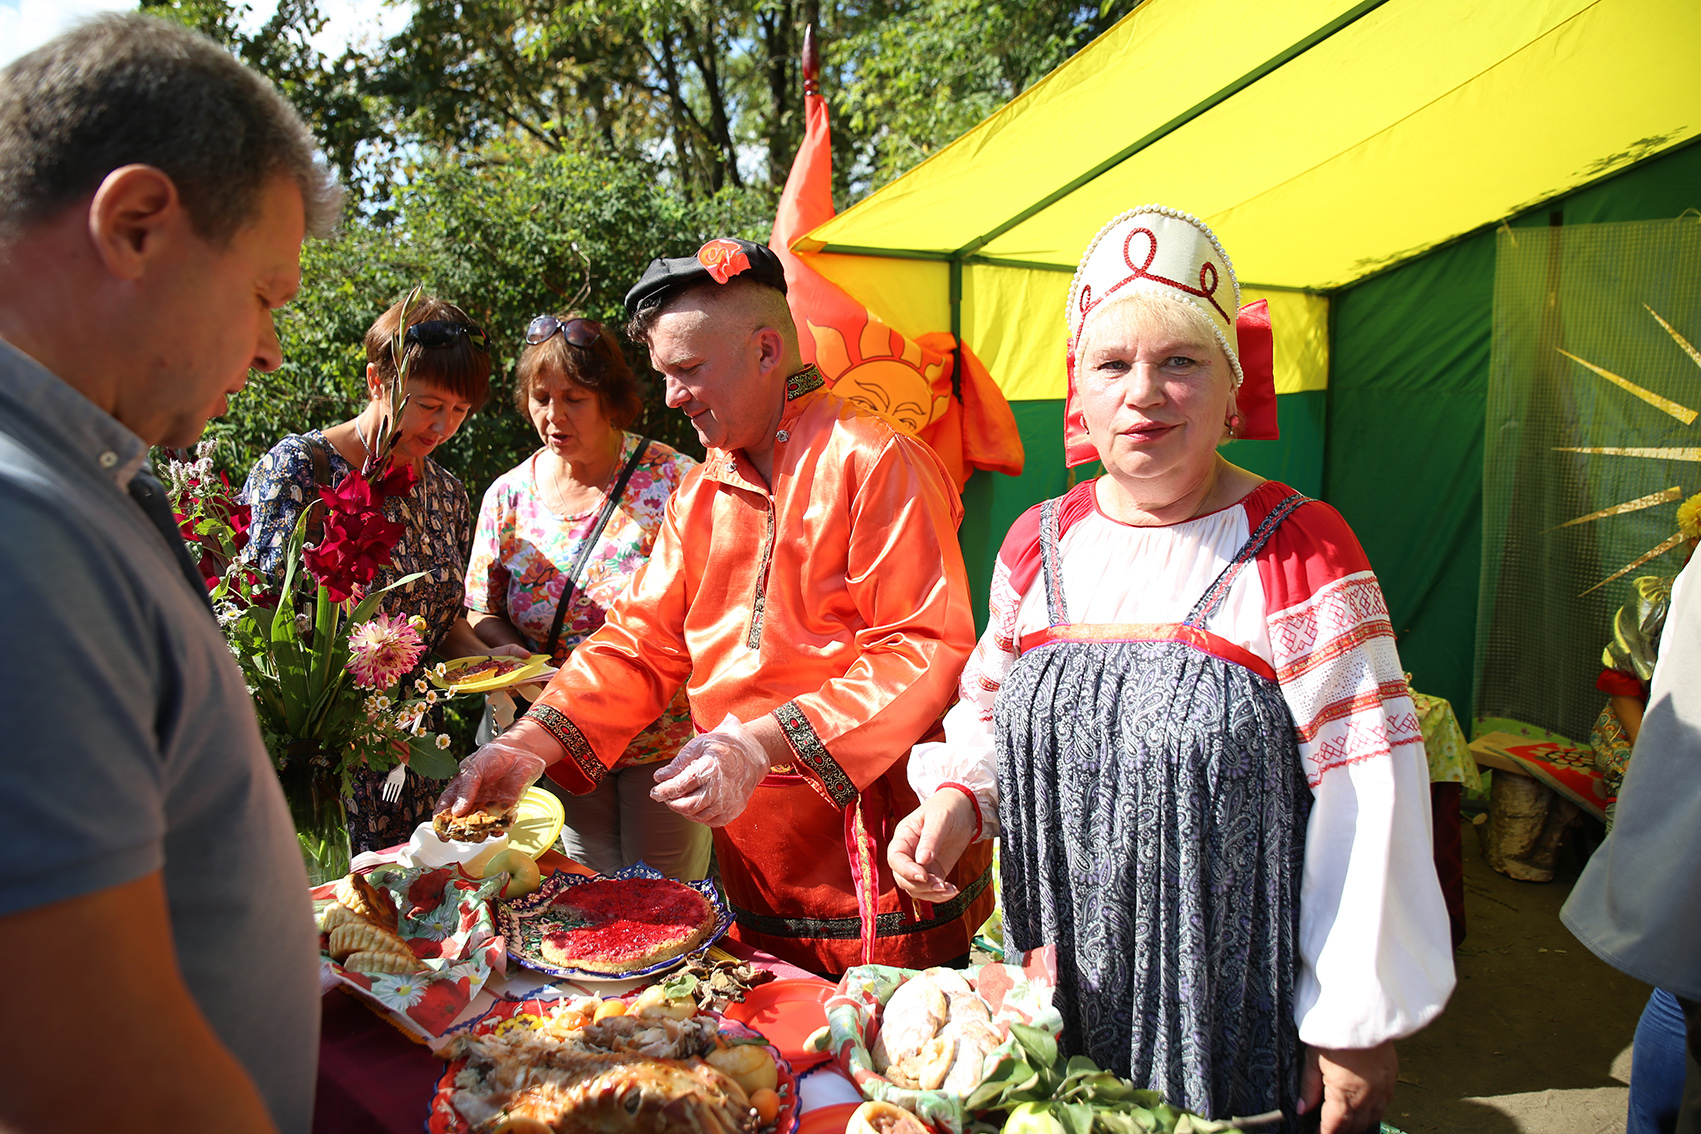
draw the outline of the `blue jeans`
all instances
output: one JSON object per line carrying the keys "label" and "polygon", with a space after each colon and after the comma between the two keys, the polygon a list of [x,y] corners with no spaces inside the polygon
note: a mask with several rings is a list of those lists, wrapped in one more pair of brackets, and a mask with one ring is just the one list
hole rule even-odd
{"label": "blue jeans", "polygon": [[1676,997],[1663,989],[1654,989],[1635,1030],[1626,1134],[1670,1134],[1675,1128],[1682,1098],[1686,1068],[1686,1028],[1684,1015]]}

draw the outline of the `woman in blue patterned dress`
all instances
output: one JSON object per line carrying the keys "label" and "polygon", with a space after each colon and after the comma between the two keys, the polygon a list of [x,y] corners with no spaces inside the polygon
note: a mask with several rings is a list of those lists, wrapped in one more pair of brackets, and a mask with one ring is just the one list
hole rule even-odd
{"label": "woman in blue patterned dress", "polygon": [[[409,497],[385,500],[385,517],[406,526],[389,568],[380,571],[372,586],[381,587],[406,574],[423,571],[425,576],[383,596],[380,610],[424,618],[427,651],[447,658],[492,652],[472,632],[463,613],[463,577],[471,540],[471,513],[467,494],[460,481],[429,457],[487,398],[491,364],[484,332],[456,306],[427,296],[409,311],[406,338],[409,363],[408,399],[393,460],[412,465],[421,478]],[[402,314],[400,302],[375,320],[365,336],[368,403],[356,417],[324,429],[286,436],[255,464],[242,495],[252,507],[251,547],[256,568],[276,585],[281,583],[289,541],[305,502],[316,498],[316,458],[325,484],[333,485],[364,463],[381,419],[389,414],[387,390],[395,372],[390,345]],[[382,773],[357,775],[348,804],[351,841],[355,853],[405,842],[419,822],[429,818],[440,786],[410,775],[400,800],[390,804],[381,798]]]}
{"label": "woman in blue patterned dress", "polygon": [[1064,1045],[1194,1111],[1219,1119],[1281,1110],[1294,1131],[1300,1114],[1319,1110],[1323,1134],[1376,1129],[1399,1070],[1393,1045],[1439,1013],[1453,985],[1449,925],[1430,855],[1427,766],[1381,593],[1355,538],[1335,510],[1228,463],[1216,447],[1236,434],[1274,437],[1268,325],[1259,311],[1242,312],[1230,262],[1211,232],[1191,216],[1154,206],[1117,217],[1090,246],[1069,294],[1069,464],[1102,458],[1105,474],[1031,510],[1011,528],[994,571],[989,625],[965,671],[943,742],[916,747],[909,775],[923,806],[900,823],[888,857],[898,883],[922,901],[950,898],[943,876],[970,841],[1000,833],[1005,943],[1014,950],[1056,945]]}

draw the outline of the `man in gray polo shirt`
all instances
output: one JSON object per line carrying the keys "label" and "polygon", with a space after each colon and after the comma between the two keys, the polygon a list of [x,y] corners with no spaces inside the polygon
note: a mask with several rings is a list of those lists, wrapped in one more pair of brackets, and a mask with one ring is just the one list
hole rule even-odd
{"label": "man in gray polo shirt", "polygon": [[271,372],[282,362],[271,314],[297,291],[301,239],[333,222],[339,200],[299,120],[272,88],[215,45],[177,26],[132,14],[92,21],[0,70],[0,936],[8,974],[0,1003],[0,1130],[306,1131],[310,1128],[319,1012],[315,938],[300,852],[239,671],[225,646],[146,460],[149,445],[191,446],[252,369]]}

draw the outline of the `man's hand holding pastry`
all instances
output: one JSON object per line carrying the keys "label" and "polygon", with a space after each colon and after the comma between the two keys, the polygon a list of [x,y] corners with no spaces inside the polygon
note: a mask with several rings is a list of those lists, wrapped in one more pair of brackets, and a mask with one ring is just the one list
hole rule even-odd
{"label": "man's hand holding pastry", "polygon": [[490,741],[464,760],[438,799],[436,807],[438,814],[446,813],[455,818],[462,818],[476,811],[499,815],[512,810],[525,790],[540,778],[547,761],[523,746],[523,737],[514,736],[512,732]]}

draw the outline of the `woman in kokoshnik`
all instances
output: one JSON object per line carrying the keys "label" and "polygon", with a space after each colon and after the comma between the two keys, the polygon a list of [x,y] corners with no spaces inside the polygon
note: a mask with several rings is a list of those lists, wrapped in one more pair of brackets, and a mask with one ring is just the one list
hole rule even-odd
{"label": "woman in kokoshnik", "polygon": [[1057,945],[1063,1046],[1211,1118],[1286,1111],[1285,1130],[1321,1106],[1323,1132],[1372,1130],[1391,1097],[1398,1066],[1391,1041],[1419,1030],[1442,1009],[1454,982],[1448,921],[1432,863],[1426,760],[1381,593],[1357,540],[1334,509],[1228,463],[1217,447],[1234,436],[1275,437],[1269,325],[1260,305],[1242,312],[1231,263],[1211,232],[1194,217],[1154,205],[1116,217],[1088,247],[1069,295],[1068,463],[1102,459],[1106,473],[1030,510],[1010,529],[993,574],[988,627],[965,670],[943,742],[916,746],[909,773],[923,805],[902,822],[888,858],[898,881],[916,898],[939,902],[952,893],[942,876],[969,842],[1000,834],[1006,948]]}

